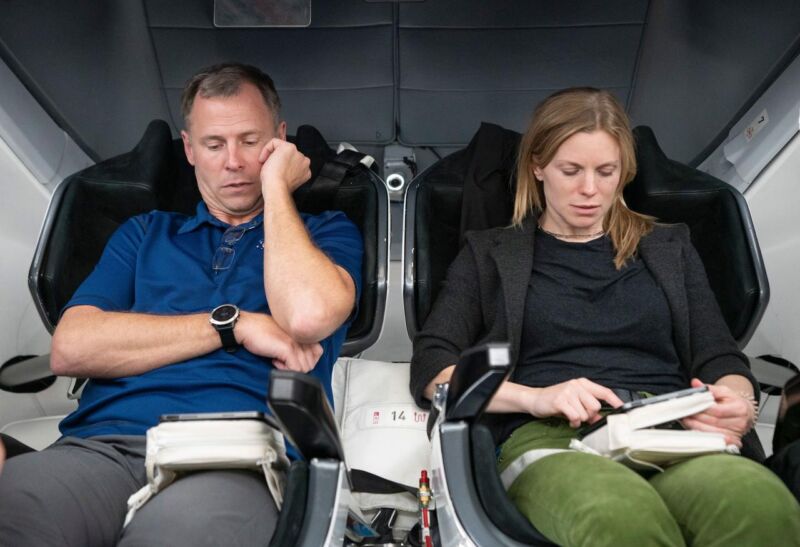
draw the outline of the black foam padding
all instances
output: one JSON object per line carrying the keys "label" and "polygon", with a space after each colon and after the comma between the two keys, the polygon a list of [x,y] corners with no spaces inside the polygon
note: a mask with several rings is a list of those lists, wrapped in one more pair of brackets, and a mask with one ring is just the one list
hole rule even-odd
{"label": "black foam padding", "polygon": [[713,176],[669,159],[662,151],[651,129],[641,126],[634,129],[638,167],[637,177],[626,187],[624,195],[629,207],[638,212],[651,215],[666,223],[685,223],[690,227],[692,241],[702,259],[710,285],[720,306],[724,318],[734,338],[738,340],[744,335],[759,302],[760,290],[756,272],[755,257],[751,256],[746,229],[736,199],[737,190]]}
{"label": "black foam padding", "polygon": [[773,440],[773,453],[777,453],[792,443],[796,444],[800,443],[800,374],[788,380],[783,389]]}

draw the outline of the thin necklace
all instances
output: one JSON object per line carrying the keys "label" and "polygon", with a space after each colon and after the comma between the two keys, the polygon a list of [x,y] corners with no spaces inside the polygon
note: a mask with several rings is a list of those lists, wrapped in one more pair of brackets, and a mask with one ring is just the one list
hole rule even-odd
{"label": "thin necklace", "polygon": [[545,229],[540,225],[538,225],[538,229],[551,236],[560,239],[581,239],[592,238],[604,235],[606,231],[602,230],[594,233],[588,234],[560,234],[549,231]]}

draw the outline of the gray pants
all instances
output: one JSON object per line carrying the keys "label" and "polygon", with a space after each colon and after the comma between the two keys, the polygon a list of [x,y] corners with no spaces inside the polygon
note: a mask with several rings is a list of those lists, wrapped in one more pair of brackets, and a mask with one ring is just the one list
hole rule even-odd
{"label": "gray pants", "polygon": [[144,464],[145,439],[138,436],[103,436],[89,439],[65,438],[42,451],[18,456],[7,461],[0,476],[0,545],[17,547],[44,546],[106,547],[119,544],[125,546],[266,546],[277,524],[278,512],[262,475],[247,471],[215,471],[199,472],[183,477],[150,500],[139,510],[129,526],[122,530],[128,497],[146,483]]}

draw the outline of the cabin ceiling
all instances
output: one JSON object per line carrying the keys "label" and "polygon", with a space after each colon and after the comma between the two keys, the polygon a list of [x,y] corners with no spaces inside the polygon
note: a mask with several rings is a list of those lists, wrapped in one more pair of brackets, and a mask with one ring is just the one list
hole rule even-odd
{"label": "cabin ceiling", "polygon": [[635,124],[651,125],[669,156],[688,163],[720,133],[780,62],[784,62],[800,40],[800,3],[795,0],[738,1],[724,0],[569,0],[429,0],[418,2],[367,2],[363,0],[313,0],[310,28],[214,28],[212,0],[36,0],[6,0],[0,4],[0,55],[62,127],[97,160],[130,150],[153,117],[168,120],[177,134],[180,128],[179,93],[185,81],[198,68],[221,61],[236,60],[255,64],[273,76],[284,104],[283,114],[291,130],[303,123],[315,124],[330,142],[344,141],[374,147],[397,141],[415,147],[440,147],[443,151],[467,143],[482,120],[523,131],[534,105],[553,91],[567,86],[588,85],[610,89],[626,106]]}

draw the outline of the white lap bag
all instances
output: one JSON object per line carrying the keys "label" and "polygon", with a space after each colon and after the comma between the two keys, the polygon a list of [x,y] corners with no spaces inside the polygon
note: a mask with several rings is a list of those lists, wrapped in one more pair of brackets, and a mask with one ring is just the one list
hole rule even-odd
{"label": "white lap bag", "polygon": [[278,508],[282,505],[286,476],[289,465],[282,434],[261,420],[237,419],[216,419],[164,422],[147,430],[147,441],[145,462],[148,483],[128,499],[128,510],[124,526],[130,522],[137,510],[153,496],[171,484],[183,472],[216,469],[250,469],[263,471],[270,492]]}
{"label": "white lap bag", "polygon": [[[426,427],[429,413],[416,405],[409,391],[409,364],[357,359],[340,358],[334,367],[333,382],[334,404],[347,464],[350,469],[359,469],[414,489],[418,488],[421,469],[430,470],[431,444],[427,436]],[[392,507],[399,511],[395,531],[409,528],[418,519],[418,500],[409,493],[383,494],[356,492],[353,496],[361,509],[367,514],[382,507]]]}

